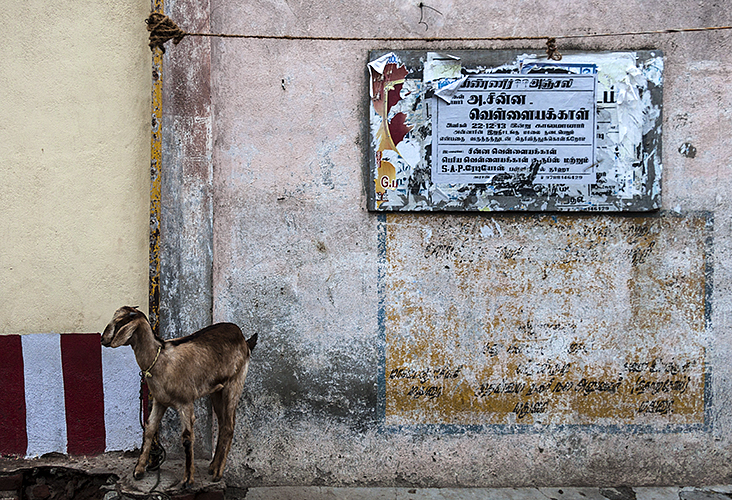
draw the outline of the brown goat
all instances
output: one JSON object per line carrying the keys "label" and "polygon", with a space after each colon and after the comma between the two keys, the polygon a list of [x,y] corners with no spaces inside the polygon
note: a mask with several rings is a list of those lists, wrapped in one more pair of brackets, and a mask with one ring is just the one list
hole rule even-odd
{"label": "brown goat", "polygon": [[189,487],[194,480],[193,446],[194,400],[210,394],[212,405],[217,417],[219,430],[215,453],[208,470],[215,482],[221,479],[232,440],[235,422],[235,412],[244,385],[251,353],[256,344],[257,334],[246,340],[238,326],[230,323],[221,323],[209,326],[185,337],[165,341],[155,336],[146,315],[135,308],[126,306],[117,310],[105,329],[101,339],[102,345],[113,348],[125,345],[131,345],[142,374],[146,379],[152,400],[152,409],[145,426],[142,450],[132,475],[138,480],[144,475],[153,440],[165,411],[169,407],[175,408],[180,416],[182,431],[181,439],[185,452],[185,476],[182,484]]}

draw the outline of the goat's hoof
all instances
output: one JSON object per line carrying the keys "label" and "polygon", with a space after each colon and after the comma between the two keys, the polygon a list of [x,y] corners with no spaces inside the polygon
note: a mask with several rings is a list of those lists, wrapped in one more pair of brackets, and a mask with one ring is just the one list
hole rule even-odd
{"label": "goat's hoof", "polygon": [[189,480],[185,480],[182,484],[183,488],[187,490],[188,490],[192,489],[193,485],[193,479]]}
{"label": "goat's hoof", "polygon": [[141,480],[144,476],[144,472],[133,471],[133,478],[136,480]]}

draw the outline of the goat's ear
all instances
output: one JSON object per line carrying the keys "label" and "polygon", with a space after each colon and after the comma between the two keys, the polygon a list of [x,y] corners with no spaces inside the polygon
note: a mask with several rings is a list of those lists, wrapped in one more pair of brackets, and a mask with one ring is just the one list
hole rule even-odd
{"label": "goat's ear", "polygon": [[117,330],[111,340],[110,347],[118,347],[124,345],[128,345],[130,339],[137,327],[137,323],[129,322]]}

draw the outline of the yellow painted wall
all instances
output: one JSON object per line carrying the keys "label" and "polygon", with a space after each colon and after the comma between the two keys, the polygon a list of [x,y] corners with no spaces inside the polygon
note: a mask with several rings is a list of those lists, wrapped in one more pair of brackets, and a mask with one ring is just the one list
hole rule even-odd
{"label": "yellow painted wall", "polygon": [[26,2],[9,2],[0,12],[0,29],[4,40],[0,47],[0,194],[0,334],[55,332],[98,332],[105,326],[115,308],[125,303],[146,308],[147,296],[150,124],[150,54],[144,20],[150,11],[147,2],[111,2],[71,0],[59,3],[33,0]]}

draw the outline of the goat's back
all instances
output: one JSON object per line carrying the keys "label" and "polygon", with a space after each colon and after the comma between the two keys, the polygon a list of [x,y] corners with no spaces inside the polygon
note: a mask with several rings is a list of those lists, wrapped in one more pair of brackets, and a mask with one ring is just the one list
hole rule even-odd
{"label": "goat's back", "polygon": [[204,357],[215,356],[208,361],[227,362],[238,358],[243,361],[248,361],[251,351],[240,328],[232,323],[218,323],[206,327],[190,335],[166,341],[166,347],[170,346],[175,352],[182,353],[187,352],[189,357],[198,355]]}
{"label": "goat's back", "polygon": [[217,323],[201,329],[187,336],[172,339],[167,341],[168,344],[176,346],[191,342],[199,343],[203,344],[213,342],[229,342],[237,345],[245,341],[242,331],[236,324],[230,323]]}

